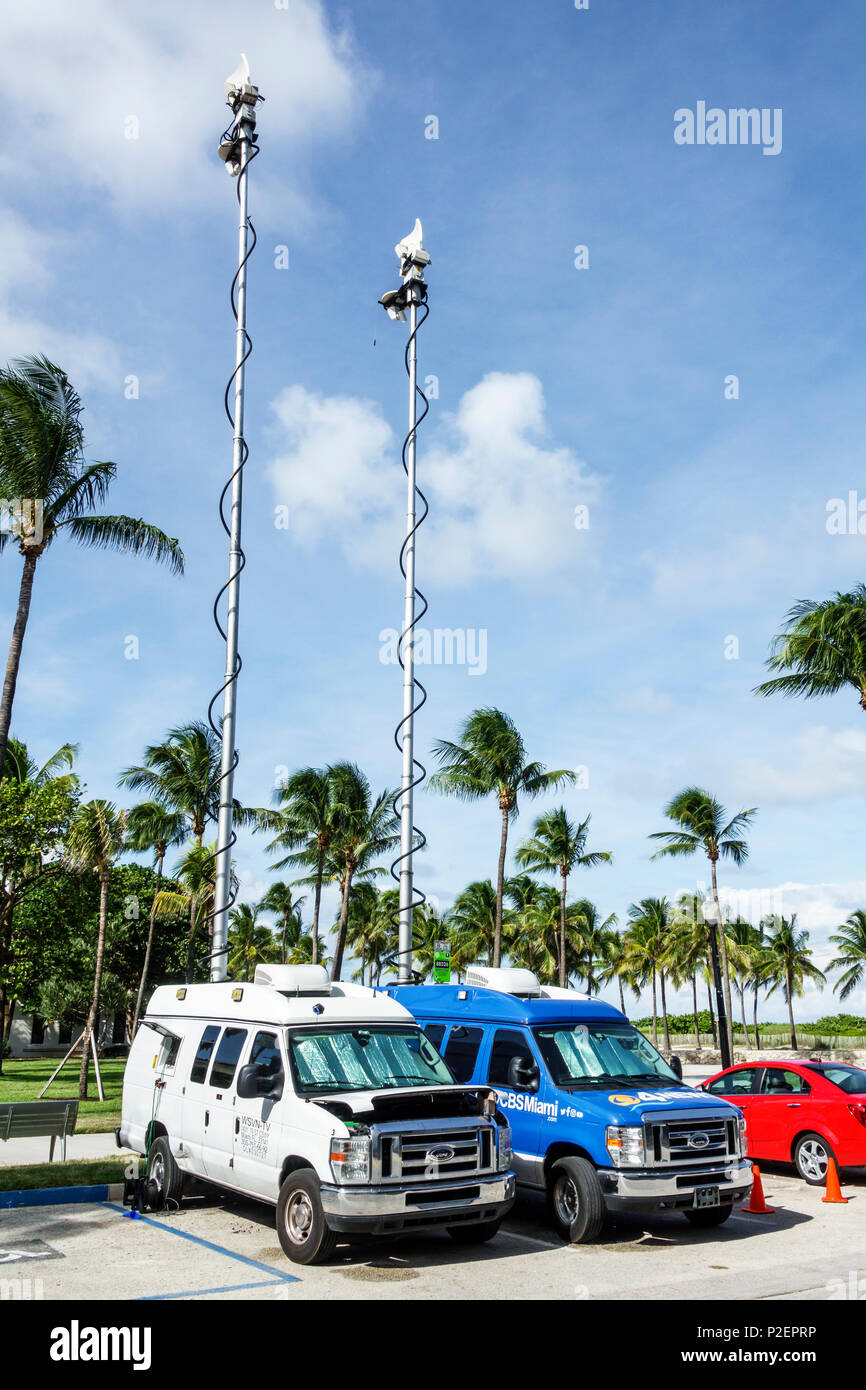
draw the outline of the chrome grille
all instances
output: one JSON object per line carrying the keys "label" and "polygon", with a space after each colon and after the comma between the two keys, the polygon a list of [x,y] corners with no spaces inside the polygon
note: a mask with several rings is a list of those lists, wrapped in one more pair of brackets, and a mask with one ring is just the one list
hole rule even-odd
{"label": "chrome grille", "polygon": [[400,1124],[375,1126],[373,1130],[373,1182],[426,1182],[463,1180],[482,1173],[496,1171],[496,1148],[493,1126],[486,1124],[468,1124],[464,1121],[452,1125]]}
{"label": "chrome grille", "polygon": [[645,1123],[647,1153],[655,1165],[703,1165],[722,1162],[739,1157],[736,1116],[717,1115],[696,1116],[693,1111],[670,1114],[657,1118],[647,1117]]}

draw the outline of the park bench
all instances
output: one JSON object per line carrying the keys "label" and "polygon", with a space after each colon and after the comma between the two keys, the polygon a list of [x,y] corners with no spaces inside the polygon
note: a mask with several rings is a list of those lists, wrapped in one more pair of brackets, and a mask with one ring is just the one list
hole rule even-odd
{"label": "park bench", "polygon": [[56,1138],[62,1139],[63,1159],[66,1159],[66,1137],[74,1132],[78,1113],[79,1099],[61,1099],[56,1100],[21,1102],[0,1102],[0,1141],[18,1138],[50,1137],[49,1162],[53,1161]]}

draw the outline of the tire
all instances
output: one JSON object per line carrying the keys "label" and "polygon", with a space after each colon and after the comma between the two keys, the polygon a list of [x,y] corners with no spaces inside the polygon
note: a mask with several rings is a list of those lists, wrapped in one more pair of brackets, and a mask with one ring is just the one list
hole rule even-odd
{"label": "tire", "polygon": [[282,1249],[292,1262],[304,1265],[322,1263],[332,1255],[337,1243],[336,1234],[328,1227],[323,1210],[318,1179],[312,1169],[304,1168],[289,1174],[281,1186],[277,1206],[277,1230]]}
{"label": "tire", "polygon": [[457,1244],[470,1246],[484,1243],[494,1237],[499,1231],[501,1224],[501,1218],[483,1222],[446,1228],[450,1236]]}
{"label": "tire", "polygon": [[605,1221],[606,1211],[603,1193],[596,1169],[586,1158],[569,1156],[559,1160],[552,1166],[548,1181],[548,1194],[553,1222],[565,1240],[573,1244],[580,1244],[592,1241],[601,1231]]}
{"label": "tire", "polygon": [[709,1228],[719,1226],[725,1223],[731,1215],[733,1210],[733,1205],[729,1203],[710,1208],[685,1209],[683,1214],[692,1225],[699,1228]]}
{"label": "tire", "polygon": [[174,1160],[167,1137],[161,1136],[152,1142],[147,1158],[147,1178],[149,1182],[150,1203],[155,1210],[161,1210],[170,1202],[181,1204],[184,1191],[184,1175]]}
{"label": "tire", "polygon": [[798,1174],[809,1186],[825,1186],[830,1159],[835,1163],[838,1171],[838,1164],[833,1151],[827,1140],[815,1132],[807,1132],[798,1138],[794,1147],[793,1162]]}

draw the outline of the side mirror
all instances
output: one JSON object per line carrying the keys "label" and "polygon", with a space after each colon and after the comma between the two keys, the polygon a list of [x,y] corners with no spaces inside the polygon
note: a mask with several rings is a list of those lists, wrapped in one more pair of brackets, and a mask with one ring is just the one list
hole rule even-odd
{"label": "side mirror", "polygon": [[283,1081],[281,1073],[273,1077],[265,1075],[255,1063],[248,1063],[239,1070],[236,1088],[238,1096],[242,1098],[261,1098],[277,1100],[281,1097],[283,1088]]}
{"label": "side mirror", "polygon": [[508,1067],[508,1084],[510,1088],[532,1091],[537,1090],[540,1078],[539,1067],[529,1056],[515,1056],[510,1061]]}
{"label": "side mirror", "polygon": [[672,1054],[669,1059],[669,1065],[679,1080],[682,1081],[683,1077],[683,1069],[682,1062],[679,1056],[675,1054]]}

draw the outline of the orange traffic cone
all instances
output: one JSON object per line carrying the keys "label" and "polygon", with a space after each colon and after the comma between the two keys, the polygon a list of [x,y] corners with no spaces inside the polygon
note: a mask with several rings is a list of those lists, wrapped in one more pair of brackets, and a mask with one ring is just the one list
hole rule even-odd
{"label": "orange traffic cone", "polygon": [[842,1195],[840,1185],[838,1173],[834,1159],[830,1157],[828,1165],[826,1184],[826,1193],[821,1201],[826,1203],[845,1204],[850,1200]]}
{"label": "orange traffic cone", "polygon": [[763,1190],[762,1181],[758,1164],[752,1164],[753,1183],[748,1204],[742,1207],[742,1211],[752,1214],[771,1214],[776,1210],[769,1207],[766,1203]]}

